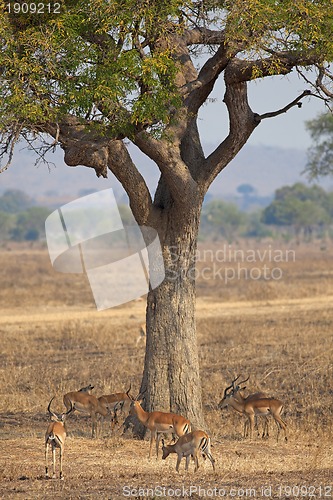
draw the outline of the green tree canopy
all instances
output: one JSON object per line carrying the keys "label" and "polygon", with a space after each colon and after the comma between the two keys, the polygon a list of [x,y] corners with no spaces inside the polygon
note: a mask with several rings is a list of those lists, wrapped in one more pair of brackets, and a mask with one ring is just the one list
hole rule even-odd
{"label": "green tree canopy", "polygon": [[[193,113],[206,100],[218,75],[233,58],[237,55],[237,79],[244,81],[276,74],[286,74],[294,67],[316,65],[319,71],[317,91],[322,91],[328,71],[325,62],[333,59],[332,37],[333,27],[332,0],[311,1],[297,0],[290,2],[267,0],[220,0],[196,1],[164,0],[145,2],[138,0],[91,0],[64,0],[56,7],[46,8],[38,15],[31,6],[37,3],[27,1],[29,12],[17,11],[11,2],[0,1],[2,16],[0,22],[0,108],[2,140],[2,152],[12,156],[12,149],[18,138],[24,136],[30,144],[43,132],[51,134],[58,141],[62,126],[76,126],[93,136],[102,133],[109,138],[133,137],[143,130],[157,136],[177,118],[177,110],[186,102]],[[215,54],[204,66],[198,78],[188,64],[186,78],[179,73],[184,44],[190,46],[192,55]],[[99,167],[97,175],[106,175],[105,168]]]}
{"label": "green tree canopy", "polygon": [[246,184],[242,184],[237,187],[237,192],[241,194],[246,197],[250,196],[254,194],[256,190],[255,189],[251,184],[245,183]]}
{"label": "green tree canopy", "polygon": [[295,185],[282,187],[276,191],[273,202],[263,210],[263,222],[267,224],[286,226],[293,225],[303,227],[328,223],[330,220],[330,215],[327,209],[329,205],[330,195],[326,193],[323,189],[318,186],[309,187],[297,182]]}
{"label": "green tree canopy", "polygon": [[307,169],[307,171],[312,179],[320,176],[324,176],[333,174],[333,117],[332,112],[327,112],[329,113],[322,114],[315,119],[307,122],[307,127],[313,140],[313,144],[309,150]]}
{"label": "green tree canopy", "polygon": [[204,205],[202,213],[202,223],[206,231],[209,231],[217,237],[224,236],[228,241],[232,240],[236,232],[240,232],[242,227],[246,220],[246,215],[240,211],[236,205],[232,203],[227,203],[221,200],[214,200]]}
{"label": "green tree canopy", "polygon": [[0,198],[0,211],[11,213],[16,213],[24,210],[34,205],[34,200],[21,190],[12,189],[4,192],[4,193]]}
{"label": "green tree canopy", "polygon": [[25,211],[17,214],[16,218],[16,222],[15,226],[11,229],[11,238],[17,241],[21,241],[25,240],[32,241],[40,239],[41,237],[45,237],[45,221],[47,217],[51,211],[44,207],[31,207]]}
{"label": "green tree canopy", "polygon": [[11,214],[4,212],[0,211],[0,241],[6,240],[9,239],[11,229],[13,228],[14,224],[14,216]]}

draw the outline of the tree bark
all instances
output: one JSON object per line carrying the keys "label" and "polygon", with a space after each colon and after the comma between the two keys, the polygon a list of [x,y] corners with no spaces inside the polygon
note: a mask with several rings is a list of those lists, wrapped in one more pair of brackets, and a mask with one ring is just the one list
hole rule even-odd
{"label": "tree bark", "polygon": [[[160,410],[169,411],[181,414],[190,419],[193,427],[200,428],[204,427],[204,421],[202,409],[201,386],[196,332],[195,309],[195,265],[199,219],[202,202],[198,200],[180,212],[175,206],[168,210],[166,223],[160,232],[160,240],[162,245],[166,277],[162,284],[157,288],[149,292],[147,302],[147,328],[146,351],[143,377],[140,391],[144,396],[144,405],[147,411]],[[135,428],[135,434],[142,436],[146,431],[138,424]]]}

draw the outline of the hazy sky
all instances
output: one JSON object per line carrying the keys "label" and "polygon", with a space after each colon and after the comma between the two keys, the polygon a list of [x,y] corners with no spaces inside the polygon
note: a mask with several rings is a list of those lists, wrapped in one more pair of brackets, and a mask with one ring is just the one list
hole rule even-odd
{"label": "hazy sky", "polygon": [[[249,139],[248,144],[255,145],[261,145],[276,146],[284,148],[294,148],[306,150],[311,143],[311,139],[305,127],[305,121],[312,119],[325,110],[323,101],[313,96],[302,100],[303,104],[301,108],[293,107],[288,112],[273,118],[263,120]],[[253,82],[249,85],[249,102],[253,111],[260,114],[281,109],[293,100],[305,90],[309,88],[304,81],[299,78],[296,73],[286,76],[265,78],[259,81]],[[209,103],[204,107],[199,124],[200,131],[207,142],[217,142],[227,133],[227,128],[220,127],[223,121],[226,125],[226,120],[221,120],[221,114],[226,116],[225,106],[223,102],[224,89],[222,83],[217,83],[214,93],[214,98],[218,101]]]}

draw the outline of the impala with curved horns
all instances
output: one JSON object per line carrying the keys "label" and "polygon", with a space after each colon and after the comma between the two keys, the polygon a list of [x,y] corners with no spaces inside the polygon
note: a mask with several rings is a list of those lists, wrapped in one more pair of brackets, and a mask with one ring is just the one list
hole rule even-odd
{"label": "impala with curved horns", "polygon": [[[247,396],[248,397],[243,397],[240,391],[245,390],[247,387],[241,387],[241,385],[249,380],[249,375],[245,380],[238,382],[237,386],[235,383],[239,378],[240,376],[239,374],[232,382],[230,386],[225,390],[227,391],[232,388],[232,392],[236,399],[241,403],[243,403],[259,399],[269,398],[271,396],[268,394],[263,392],[259,392],[253,393]],[[268,417],[266,415],[262,415],[263,421],[264,419],[262,438],[267,438],[269,435],[268,429],[269,429]],[[244,437],[248,437],[249,430],[248,419],[246,419],[244,426],[244,434],[243,432]],[[257,417],[261,415],[256,415],[255,420],[255,427],[258,429]],[[259,430],[258,433],[259,436]]]}
{"label": "impala with curved horns", "polygon": [[101,414],[104,418],[108,412],[106,408],[102,405],[94,395],[89,394],[89,390],[94,387],[90,385],[85,388],[81,388],[79,391],[75,391],[67,393],[63,396],[63,401],[65,406],[67,410],[72,406],[74,410],[90,415],[92,422],[92,438],[97,437],[97,414]]}
{"label": "impala with curved horns", "polygon": [[263,416],[272,415],[276,423],[278,431],[277,436],[277,441],[279,437],[280,429],[283,429],[286,442],[287,440],[287,425],[281,417],[281,415],[284,405],[282,401],[272,398],[262,398],[241,402],[237,400],[236,396],[232,391],[228,393],[227,391],[233,386],[231,385],[224,391],[224,395],[218,406],[219,409],[223,409],[229,405],[239,412],[244,414],[247,418],[250,431],[250,436],[252,439],[252,435],[254,426],[255,416]]}
{"label": "impala with curved horns", "polygon": [[49,478],[48,471],[48,452],[50,447],[52,450],[53,478],[57,477],[56,476],[55,470],[56,448],[59,448],[60,471],[59,478],[63,479],[62,465],[63,461],[64,446],[66,437],[65,418],[73,411],[72,405],[67,412],[58,415],[51,410],[51,404],[55,396],[50,400],[48,407],[48,411],[51,418],[51,421],[48,426],[45,435],[45,464],[46,478]]}
{"label": "impala with curved horns", "polygon": [[189,461],[191,456],[194,459],[195,465],[194,473],[199,469],[199,462],[198,458],[200,453],[205,457],[207,456],[211,463],[214,471],[215,471],[215,461],[211,454],[210,447],[210,438],[207,433],[201,430],[196,430],[181,436],[175,444],[165,445],[162,438],[162,450],[163,452],[162,459],[166,459],[171,453],[176,453],[177,455],[176,471],[179,472],[179,466],[182,458],[186,456],[185,470],[188,470]]}
{"label": "impala with curved horns", "polygon": [[159,442],[162,434],[168,434],[170,433],[175,434],[180,437],[191,431],[191,424],[188,419],[178,414],[163,412],[159,411],[147,412],[141,407],[142,401],[139,394],[135,399],[131,398],[132,400],[130,408],[130,414],[136,416],[141,423],[151,431],[149,458],[151,458],[153,443],[155,439],[156,445],[156,455],[158,458]]}
{"label": "impala with curved horns", "polygon": [[131,389],[131,385],[126,393],[121,392],[115,393],[108,395],[103,395],[97,398],[102,406],[106,409],[107,413],[111,415],[111,425],[112,431],[118,423],[118,411],[123,414],[125,413],[128,414],[132,400],[131,396],[129,394]]}
{"label": "impala with curved horns", "polygon": [[76,392],[84,392],[90,394],[90,391],[94,389],[94,385],[93,387],[90,383],[89,385],[81,388]]}

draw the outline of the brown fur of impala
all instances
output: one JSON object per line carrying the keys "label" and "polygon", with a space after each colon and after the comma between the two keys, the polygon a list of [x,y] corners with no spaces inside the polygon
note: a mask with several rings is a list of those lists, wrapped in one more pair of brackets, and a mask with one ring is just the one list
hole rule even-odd
{"label": "brown fur of impala", "polygon": [[97,398],[101,405],[106,409],[107,413],[111,415],[111,429],[113,430],[118,423],[119,423],[118,418],[118,411],[123,414],[128,414],[132,400],[131,395],[130,397],[129,393],[131,389],[131,385],[129,389],[126,393],[121,392],[108,395],[103,395]]}
{"label": "brown fur of impala", "polygon": [[146,323],[142,323],[140,326],[139,330],[139,334],[136,341],[136,346],[137,346],[142,342],[145,346],[146,342]]}
{"label": "brown fur of impala", "polygon": [[247,401],[240,403],[232,393],[224,395],[223,399],[219,402],[219,408],[222,409],[228,406],[228,405],[232,407],[237,411],[244,413],[247,418],[250,431],[250,438],[252,438],[253,431],[255,420],[255,416],[263,416],[272,415],[276,423],[278,431],[277,440],[278,440],[281,427],[283,429],[285,436],[285,441],[287,441],[287,425],[281,417],[281,415],[284,405],[282,401],[272,398],[266,398]]}
{"label": "brown fur of impala", "polygon": [[[240,375],[238,375],[225,390],[223,399],[219,403],[218,407],[226,407],[227,405],[222,405],[224,400],[232,395],[235,399],[241,406],[236,408],[236,405],[230,405],[234,410],[245,415],[247,418],[244,424],[244,430],[243,434],[244,438],[248,436],[249,432],[249,427],[251,433],[250,423],[248,417],[244,411],[246,403],[260,399],[266,399],[271,397],[268,394],[261,392],[251,394],[244,398],[240,392],[240,391],[245,389],[247,387],[241,387],[241,385],[249,380],[249,375],[245,380],[239,381],[237,385],[235,385],[236,381],[239,379]],[[257,419],[258,416],[262,416],[264,420],[264,424],[263,429],[262,438],[268,437],[268,417],[265,415],[255,415],[255,423],[254,427],[258,428]],[[231,391],[228,397],[229,389]]]}
{"label": "brown fur of impala", "polygon": [[56,449],[59,448],[59,453],[60,469],[59,478],[63,480],[63,472],[62,470],[64,447],[66,436],[65,419],[69,413],[73,411],[72,407],[66,412],[59,415],[55,414],[51,409],[51,404],[54,398],[53,396],[48,406],[48,411],[50,415],[52,420],[49,424],[46,431],[45,436],[45,468],[46,478],[49,478],[48,469],[48,452],[50,447],[52,451],[52,461],[53,473],[52,477],[55,478],[56,476],[55,468],[56,454]]}
{"label": "brown fur of impala", "polygon": [[141,423],[151,431],[149,458],[151,458],[154,439],[156,443],[156,455],[158,458],[159,443],[162,433],[167,434],[172,433],[180,437],[191,431],[191,424],[188,419],[180,415],[172,413],[168,413],[159,411],[147,412],[141,407],[142,400],[134,399],[133,398],[130,409],[130,414],[136,416]]}
{"label": "brown fur of impala", "polygon": [[104,407],[94,395],[89,394],[89,390],[93,388],[93,386],[88,386],[87,388],[83,388],[78,391],[69,392],[64,395],[63,400],[65,406],[68,410],[72,406],[74,410],[90,415],[92,422],[92,438],[97,437],[97,415],[99,414],[105,417],[108,413],[107,409]]}
{"label": "brown fur of impala", "polygon": [[211,454],[210,447],[210,438],[207,433],[201,430],[195,430],[180,437],[175,444],[164,445],[164,441],[162,439],[162,450],[163,452],[162,459],[166,459],[171,453],[176,453],[177,455],[176,471],[179,472],[179,468],[181,460],[184,456],[186,459],[185,470],[187,470],[191,456],[194,459],[195,465],[194,473],[198,470],[199,466],[199,459],[198,461],[199,454],[203,454],[204,457],[207,456],[211,463],[214,471],[215,471],[215,461]]}
{"label": "brown fur of impala", "polygon": [[[238,391],[234,392],[235,399],[236,399],[241,403],[246,404],[244,403],[249,402],[260,399],[266,399],[270,397],[267,393],[259,392],[251,394],[246,397],[243,397],[241,393]],[[268,417],[264,415],[261,416],[264,420],[262,436],[262,438],[268,438],[269,434],[269,428]],[[247,437],[249,433],[249,423],[247,418],[244,424],[244,434],[243,432],[244,437]],[[258,427],[258,425],[256,422],[256,426]],[[258,430],[258,436],[259,434],[259,428]]]}

